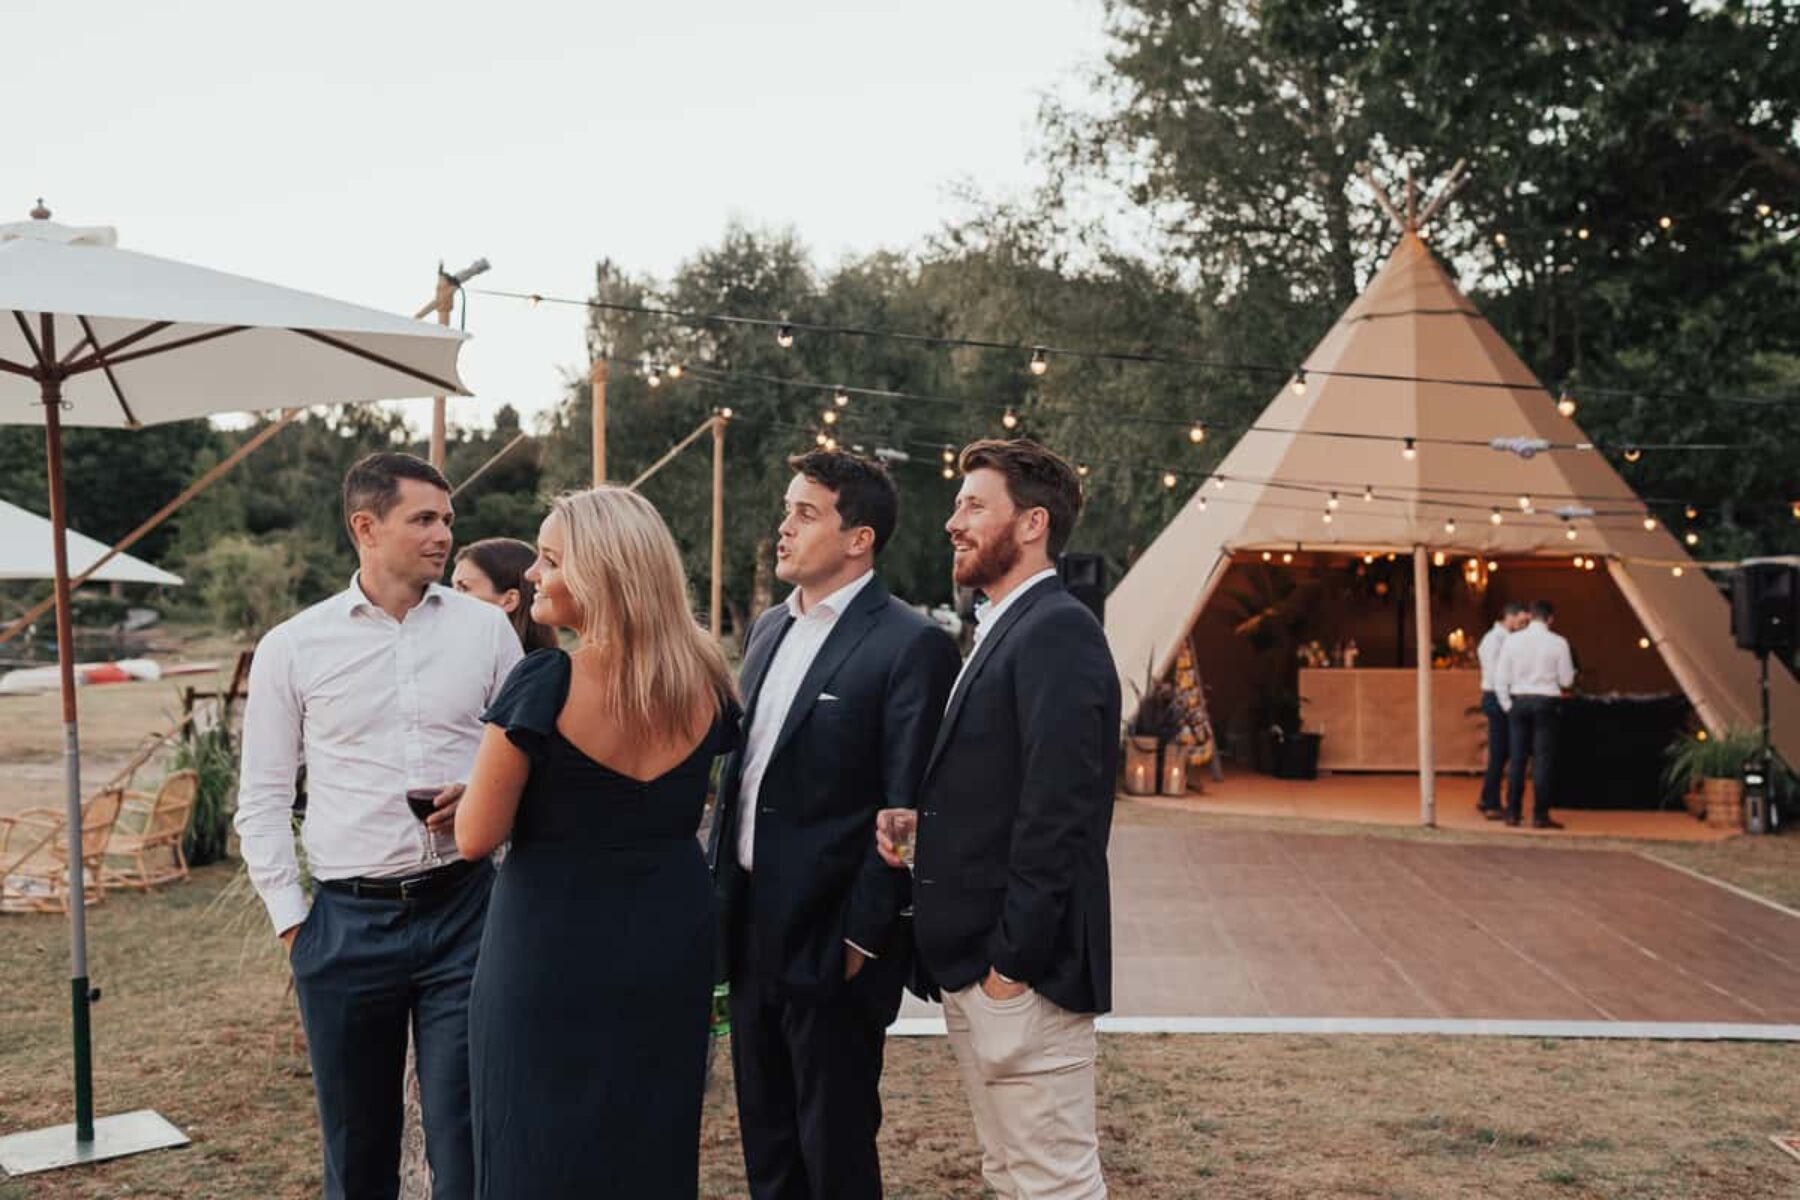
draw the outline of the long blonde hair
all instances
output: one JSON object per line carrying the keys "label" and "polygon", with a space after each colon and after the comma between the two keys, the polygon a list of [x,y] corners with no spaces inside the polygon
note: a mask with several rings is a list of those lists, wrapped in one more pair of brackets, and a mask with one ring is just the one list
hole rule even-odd
{"label": "long blonde hair", "polygon": [[561,519],[566,540],[562,573],[580,615],[578,630],[583,643],[600,647],[613,675],[613,687],[606,703],[628,739],[651,744],[669,740],[672,731],[691,729],[699,697],[707,694],[723,700],[736,694],[731,674],[719,645],[695,620],[689,606],[688,584],[675,541],[655,507],[634,491],[611,485],[560,495],[552,506]]}

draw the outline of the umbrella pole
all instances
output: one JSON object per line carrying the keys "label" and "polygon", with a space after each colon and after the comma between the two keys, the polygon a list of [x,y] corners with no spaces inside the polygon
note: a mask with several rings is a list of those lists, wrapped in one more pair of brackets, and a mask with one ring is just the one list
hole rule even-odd
{"label": "umbrella pole", "polygon": [[66,549],[67,514],[63,470],[60,381],[52,378],[42,384],[53,542],[55,619],[61,693],[68,858],[71,956],[71,992],[76,1122],[76,1142],[94,1141],[89,982],[87,964],[83,828],[69,570]]}
{"label": "umbrella pole", "polygon": [[[45,416],[47,462],[53,539],[55,617],[63,720],[71,955],[71,1003],[76,1122],[0,1137],[0,1173],[10,1178],[188,1143],[187,1136],[152,1109],[106,1117],[96,1128],[92,1072],[90,1007],[97,994],[89,985],[86,945],[84,831],[81,803],[70,579],[66,547],[67,514],[63,468],[60,377],[47,368],[39,375]],[[54,331],[45,317],[41,364],[54,364]]]}

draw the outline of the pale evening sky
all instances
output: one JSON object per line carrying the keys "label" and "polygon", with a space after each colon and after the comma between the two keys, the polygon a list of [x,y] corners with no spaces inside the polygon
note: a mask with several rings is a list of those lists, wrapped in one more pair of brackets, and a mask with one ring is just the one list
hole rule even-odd
{"label": "pale evening sky", "polygon": [[[950,188],[962,180],[991,195],[1019,194],[1038,177],[1030,158],[1036,109],[1046,92],[1071,93],[1104,52],[1100,0],[972,0],[602,3],[345,3],[339,0],[280,6],[217,0],[165,4],[13,0],[4,22],[9,53],[0,88],[9,117],[8,152],[0,156],[0,220],[19,220],[41,194],[62,222],[116,225],[123,246],[409,314],[429,300],[437,261],[454,270],[483,255],[494,268],[474,286],[583,296],[599,257],[663,277],[737,218],[756,227],[794,226],[823,266],[873,248],[910,246],[962,211]],[[473,296],[463,374],[477,397],[452,402],[451,421],[484,425],[503,400],[533,414],[555,403],[564,367],[582,366],[581,310]],[[429,404],[406,406],[417,424]]]}

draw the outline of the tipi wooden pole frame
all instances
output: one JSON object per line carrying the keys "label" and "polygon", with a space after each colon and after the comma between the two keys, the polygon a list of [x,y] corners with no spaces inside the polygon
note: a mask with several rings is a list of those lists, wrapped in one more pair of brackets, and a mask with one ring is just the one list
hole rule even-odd
{"label": "tipi wooden pole frame", "polygon": [[1418,760],[1421,826],[1435,827],[1435,770],[1433,732],[1430,591],[1430,563],[1427,549],[1421,544],[1413,548],[1418,728]]}

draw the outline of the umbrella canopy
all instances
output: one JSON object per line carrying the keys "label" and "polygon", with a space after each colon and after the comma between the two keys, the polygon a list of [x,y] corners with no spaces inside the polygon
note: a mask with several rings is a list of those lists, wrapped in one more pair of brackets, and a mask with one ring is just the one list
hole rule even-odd
{"label": "umbrella canopy", "polygon": [[[50,521],[18,506],[0,500],[0,580],[54,579],[53,525]],[[178,586],[183,583],[182,578],[128,554],[119,554],[89,578],[93,582],[115,582]],[[72,530],[66,530],[68,565],[72,576],[79,575],[108,551],[109,546]]]}
{"label": "umbrella canopy", "polygon": [[75,228],[35,219],[0,226],[0,422],[38,424],[41,384],[35,371],[44,355],[46,327],[66,376],[61,382],[62,425],[128,427],[272,407],[396,398],[437,393],[467,395],[455,369],[463,334],[356,305],[118,248],[111,228]]}
{"label": "umbrella canopy", "polygon": [[[74,228],[51,223],[40,202],[30,221],[0,226],[0,423],[42,424],[45,430],[64,732],[65,802],[68,829],[82,828],[79,758],[61,438],[64,425],[130,428],[233,411],[466,392],[455,370],[463,333],[290,289],[120,249],[111,228]],[[14,1139],[26,1139],[16,1156],[62,1165],[169,1144],[167,1124],[150,1112],[107,1119],[128,1125],[99,1137],[93,1113],[82,855],[69,855],[72,1019],[76,1117],[65,1145],[59,1129],[0,1138],[0,1165]],[[143,1117],[165,1128],[148,1141],[132,1119]]]}

